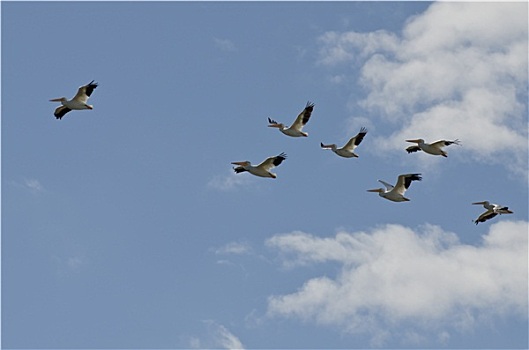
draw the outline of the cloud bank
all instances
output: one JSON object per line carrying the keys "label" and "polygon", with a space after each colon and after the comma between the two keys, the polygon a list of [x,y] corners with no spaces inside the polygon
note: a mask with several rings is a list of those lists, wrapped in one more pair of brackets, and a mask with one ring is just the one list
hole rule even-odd
{"label": "cloud bank", "polygon": [[499,316],[513,316],[527,318],[528,296],[528,223],[524,221],[502,221],[493,224],[478,246],[461,244],[456,234],[444,231],[438,226],[426,225],[416,230],[400,225],[387,225],[378,227],[371,232],[339,232],[333,237],[319,237],[301,232],[276,235],[265,242],[268,246],[278,251],[285,265],[291,267],[333,262],[342,265],[337,277],[316,277],[307,281],[296,291],[290,294],[271,296],[268,301],[268,316],[273,317],[286,317],[336,327],[344,332],[370,334],[373,346],[382,346],[389,338],[398,338],[406,344],[432,341],[424,337],[424,331],[434,334],[433,338],[440,344],[449,341],[451,332],[467,332],[484,320],[490,321]]}
{"label": "cloud bank", "polygon": [[[410,19],[399,34],[381,30],[367,33],[349,32],[327,32],[319,38],[320,48],[320,63],[337,70],[344,69],[351,74],[360,68],[360,77],[358,81],[367,91],[367,96],[359,102],[360,106],[393,128],[392,134],[376,139],[379,152],[397,151],[402,152],[404,140],[408,138],[422,138],[428,141],[459,138],[463,141],[465,152],[478,161],[501,164],[514,174],[527,176],[528,140],[527,133],[528,21],[528,3],[466,3],[442,2],[432,4],[427,11]],[[337,72],[338,82],[343,81],[344,73]]]}

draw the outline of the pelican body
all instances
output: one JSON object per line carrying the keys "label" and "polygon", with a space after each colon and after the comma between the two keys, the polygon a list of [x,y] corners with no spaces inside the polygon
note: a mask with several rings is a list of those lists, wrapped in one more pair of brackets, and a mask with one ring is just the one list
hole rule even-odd
{"label": "pelican body", "polygon": [[496,204],[491,203],[488,201],[483,201],[481,202],[475,202],[471,204],[476,205],[483,205],[483,207],[488,210],[483,213],[475,220],[472,221],[476,224],[476,225],[481,222],[484,222],[495,217],[495,216],[505,214],[512,214],[513,212],[506,207]]}
{"label": "pelican body", "polygon": [[422,179],[421,174],[403,174],[398,176],[397,182],[395,186],[381,180],[377,180],[385,185],[386,189],[381,188],[368,190],[366,191],[371,192],[378,192],[379,196],[388,200],[395,202],[400,202],[409,201],[411,200],[405,197],[404,198],[404,194],[411,184],[412,181],[421,181]]}
{"label": "pelican body", "polygon": [[266,158],[263,162],[256,166],[251,165],[250,161],[234,162],[230,163],[239,166],[233,168],[236,173],[247,172],[256,176],[262,177],[277,178],[276,174],[269,171],[275,167],[280,165],[286,158],[286,153],[282,153],[277,156]]}
{"label": "pelican body", "polygon": [[59,120],[72,110],[94,109],[92,105],[87,104],[87,102],[94,89],[99,85],[92,80],[91,82],[86,85],[79,87],[77,94],[69,101],[66,97],[56,98],[49,101],[56,102],[61,102],[61,106],[55,109],[54,116]]}
{"label": "pelican body", "polygon": [[270,118],[268,118],[269,125],[267,126],[277,128],[284,134],[288,136],[295,137],[307,137],[308,133],[302,131],[302,129],[309,120],[314,107],[314,104],[309,101],[304,109],[297,117],[292,126],[286,126],[282,123],[278,123]]}
{"label": "pelican body", "polygon": [[413,139],[405,141],[407,142],[417,143],[417,146],[411,146],[405,149],[409,153],[417,152],[421,150],[428,154],[435,155],[440,155],[447,158],[447,153],[442,148],[449,145],[454,144],[460,145],[460,141],[457,139],[452,141],[446,140],[440,140],[430,144],[426,143],[423,139]]}
{"label": "pelican body", "polygon": [[359,157],[354,151],[356,148],[362,141],[364,137],[367,133],[367,128],[362,127],[357,135],[353,137],[341,148],[337,148],[336,144],[332,144],[326,145],[320,142],[320,146],[324,149],[330,149],[339,156],[346,158]]}

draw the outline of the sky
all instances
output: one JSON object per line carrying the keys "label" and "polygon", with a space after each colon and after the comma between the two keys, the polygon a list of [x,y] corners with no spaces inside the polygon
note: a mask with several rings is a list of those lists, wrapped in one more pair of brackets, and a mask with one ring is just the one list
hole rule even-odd
{"label": "sky", "polygon": [[[2,245],[2,347],[6,349],[73,349],[274,348],[511,349],[528,346],[528,3],[397,2],[1,2],[2,56]],[[52,98],[74,96],[78,87],[94,80],[100,84],[89,99],[94,110],[72,111],[61,120],[54,119]],[[398,174],[422,173],[406,192],[409,202],[393,203],[365,190],[381,187],[377,179],[395,184]],[[316,104],[304,138],[290,138],[267,126],[267,118],[290,124],[309,100]],[[275,169],[276,179],[234,173],[231,162],[249,160],[254,164],[285,151],[287,159]],[[410,138],[431,141],[460,139],[461,145],[447,146],[448,158],[404,151]],[[319,147],[321,142],[343,144],[365,126],[369,131],[356,151],[360,158],[345,159]],[[472,223],[485,209],[471,203],[485,200],[507,206],[514,212],[477,225]]]}

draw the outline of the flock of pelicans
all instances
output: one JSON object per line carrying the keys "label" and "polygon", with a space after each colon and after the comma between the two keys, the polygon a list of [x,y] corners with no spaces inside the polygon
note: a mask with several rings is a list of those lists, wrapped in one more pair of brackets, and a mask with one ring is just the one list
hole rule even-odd
{"label": "flock of pelicans", "polygon": [[[55,117],[60,120],[69,112],[73,110],[93,109],[92,105],[87,104],[89,98],[98,84],[93,81],[79,88],[77,94],[70,100],[64,97],[49,100],[62,103],[54,112]],[[377,192],[381,197],[391,201],[397,202],[410,201],[403,195],[413,181],[421,181],[421,174],[403,174],[398,176],[397,182],[395,186],[378,179],[386,188],[380,188],[368,190],[370,192]],[[286,154],[282,153],[276,156],[267,158],[258,165],[253,165],[248,161],[232,162],[238,166],[233,169],[237,173],[248,172],[256,176],[263,177],[276,178],[276,174],[272,173],[271,169],[280,165],[286,158]],[[269,127],[278,128],[280,132],[291,137],[307,137],[308,133],[301,131],[309,120],[315,104],[308,102],[303,110],[297,117],[292,125],[288,126],[268,118]],[[443,147],[453,144],[460,144],[458,139],[452,141],[444,140],[437,141],[429,144],[422,139],[405,140],[416,144],[405,149],[409,153],[420,151],[433,155],[448,156]],[[339,156],[346,158],[359,157],[354,151],[361,142],[367,133],[367,129],[362,127],[357,135],[351,138],[343,147],[339,148],[334,144],[320,144],[322,149],[330,149]],[[514,213],[506,207],[483,201],[472,203],[482,205],[487,210],[474,220],[475,224],[486,221],[498,215]]]}

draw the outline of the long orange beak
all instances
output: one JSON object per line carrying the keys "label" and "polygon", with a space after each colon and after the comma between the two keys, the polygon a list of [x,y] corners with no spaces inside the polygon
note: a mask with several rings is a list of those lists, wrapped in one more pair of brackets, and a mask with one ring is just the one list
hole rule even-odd
{"label": "long orange beak", "polygon": [[411,140],[406,140],[406,142],[419,143],[419,140],[417,139],[409,139]]}

